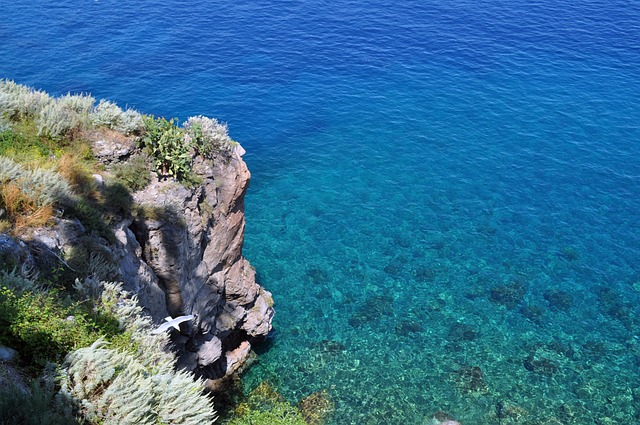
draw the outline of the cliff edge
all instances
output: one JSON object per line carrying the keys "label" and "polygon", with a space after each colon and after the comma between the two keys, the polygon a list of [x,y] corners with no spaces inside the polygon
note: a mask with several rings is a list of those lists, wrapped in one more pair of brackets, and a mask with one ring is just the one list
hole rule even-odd
{"label": "cliff edge", "polygon": [[199,157],[195,158],[193,169],[202,181],[198,186],[189,189],[173,181],[154,179],[145,189],[132,194],[137,205],[160,212],[159,217],[142,217],[125,219],[116,226],[117,252],[121,278],[126,288],[139,294],[139,299],[157,322],[166,316],[195,315],[194,321],[182,327],[182,332],[174,338],[179,350],[179,366],[193,371],[198,375],[208,379],[218,379],[235,371],[248,357],[252,341],[264,337],[269,333],[274,312],[271,294],[256,283],[254,269],[242,255],[245,228],[244,201],[250,178],[250,173],[240,155],[235,152],[228,157],[210,161]]}
{"label": "cliff edge", "polygon": [[[247,360],[253,341],[263,338],[269,333],[274,312],[271,294],[256,283],[254,269],[242,255],[245,228],[244,199],[250,180],[250,174],[240,154],[245,153],[239,145],[231,152],[223,153],[212,159],[195,156],[192,168],[200,184],[188,188],[172,179],[153,176],[149,185],[142,190],[133,193],[134,202],[140,209],[151,213],[126,218],[116,224],[115,231],[117,241],[112,248],[117,260],[119,276],[128,290],[137,294],[141,303],[158,324],[168,316],[193,315],[194,321],[181,325],[181,333],[175,333],[173,340],[179,352],[179,367],[193,371],[196,375],[213,381],[232,373]],[[103,136],[93,142],[97,157],[113,162],[121,160],[129,155],[121,139],[111,140]],[[104,155],[110,150],[119,156]]]}
{"label": "cliff edge", "polygon": [[[194,315],[194,320],[180,324],[180,332],[170,329],[173,344],[178,354],[178,367],[190,371],[207,380],[211,388],[215,388],[216,381],[235,372],[250,356],[252,344],[268,335],[274,313],[272,295],[256,283],[254,270],[242,254],[245,224],[244,199],[250,180],[250,174],[241,156],[245,151],[237,144],[232,150],[220,152],[216,157],[207,159],[195,153],[192,159],[192,178],[197,184],[184,185],[169,176],[147,170],[149,182],[144,188],[128,194],[128,207],[120,210],[110,221],[109,230],[114,237],[108,238],[98,235],[76,218],[55,217],[53,225],[28,230],[23,238],[13,239],[4,234],[0,239],[0,254],[5,258],[10,257],[24,269],[38,270],[43,263],[60,260],[65,268],[74,269],[73,257],[82,257],[102,272],[101,279],[123,282],[124,289],[136,295],[140,304],[159,326],[169,316]],[[102,130],[87,133],[82,136],[90,141],[95,158],[104,165],[104,172],[92,175],[97,192],[109,190],[106,184],[114,170],[143,155],[134,137],[111,131]]]}

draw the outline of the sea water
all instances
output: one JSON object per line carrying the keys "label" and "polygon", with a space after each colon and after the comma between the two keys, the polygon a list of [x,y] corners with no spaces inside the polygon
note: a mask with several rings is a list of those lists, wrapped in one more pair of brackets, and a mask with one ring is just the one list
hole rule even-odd
{"label": "sea water", "polygon": [[640,3],[632,1],[491,0],[469,1],[310,0],[121,2],[112,0],[1,1],[0,14],[0,76],[56,93],[85,92],[154,114],[182,118],[202,113],[228,122],[232,137],[244,145],[252,179],[246,202],[247,227],[244,254],[256,268],[260,284],[274,293],[276,313],[272,335],[244,380],[247,391],[266,380],[292,402],[322,390],[334,403],[333,424],[430,424],[433,417],[452,417],[464,424],[638,424],[640,412],[640,200]]}

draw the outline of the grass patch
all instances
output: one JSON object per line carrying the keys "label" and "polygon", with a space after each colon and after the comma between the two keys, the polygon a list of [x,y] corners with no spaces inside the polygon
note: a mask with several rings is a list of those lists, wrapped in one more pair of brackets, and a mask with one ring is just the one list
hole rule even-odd
{"label": "grass patch", "polygon": [[62,151],[58,145],[45,137],[39,135],[35,123],[30,120],[12,123],[11,128],[7,128],[0,132],[0,155],[11,158],[21,163],[39,165],[45,165],[50,158],[60,155]]}
{"label": "grass patch", "polygon": [[7,232],[14,235],[19,234],[27,227],[37,227],[46,225],[52,222],[53,214],[53,208],[51,204],[39,205],[37,201],[26,193],[16,183],[11,182],[0,185],[0,211],[0,220],[6,223],[0,227],[5,228]]}
{"label": "grass patch", "polygon": [[84,346],[89,345],[101,335],[97,331],[97,325],[76,305],[62,303],[63,297],[61,292],[57,290],[42,292],[28,291],[20,293],[3,285],[0,289],[0,320],[3,328],[0,332],[0,341],[16,349],[26,358],[22,359],[26,365],[43,367],[49,361],[61,361],[66,353],[74,349]]}

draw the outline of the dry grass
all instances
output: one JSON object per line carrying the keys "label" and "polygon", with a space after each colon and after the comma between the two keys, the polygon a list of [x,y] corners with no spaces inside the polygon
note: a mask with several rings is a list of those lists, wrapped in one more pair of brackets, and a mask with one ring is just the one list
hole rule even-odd
{"label": "dry grass", "polygon": [[58,171],[66,180],[71,186],[74,192],[86,198],[94,200],[99,196],[99,191],[98,193],[96,182],[91,173],[81,161],[74,155],[66,152],[60,159],[58,165]]}
{"label": "dry grass", "polygon": [[37,201],[24,193],[16,183],[11,182],[0,185],[0,205],[5,211],[6,221],[10,223],[9,232],[15,235],[19,234],[26,228],[38,227],[46,225],[50,223],[53,217],[53,207],[49,204],[38,206]]}

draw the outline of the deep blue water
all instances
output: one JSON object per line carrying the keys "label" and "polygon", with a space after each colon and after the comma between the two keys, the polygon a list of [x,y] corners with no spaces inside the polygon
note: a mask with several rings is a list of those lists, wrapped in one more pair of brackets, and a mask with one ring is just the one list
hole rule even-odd
{"label": "deep blue water", "polygon": [[247,224],[245,254],[257,269],[260,282],[275,294],[277,316],[271,345],[244,379],[248,389],[266,380],[293,402],[315,391],[327,390],[335,405],[334,424],[430,424],[435,413],[443,410],[464,424],[630,424],[640,422],[640,123],[640,2],[618,0],[570,2],[557,0],[465,1],[316,0],[119,2],[115,1],[0,1],[0,76],[56,93],[85,91],[149,113],[183,118],[200,113],[229,123],[231,135],[247,149],[246,159],[253,176],[246,204]]}

